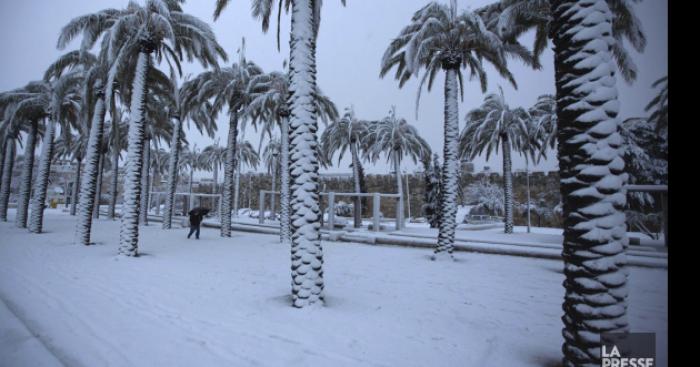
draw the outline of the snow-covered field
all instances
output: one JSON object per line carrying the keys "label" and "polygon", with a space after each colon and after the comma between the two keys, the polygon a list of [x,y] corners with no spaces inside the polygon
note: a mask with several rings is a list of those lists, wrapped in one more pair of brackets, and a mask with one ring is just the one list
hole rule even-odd
{"label": "snow-covered field", "polygon": [[[159,222],[141,229],[141,258],[116,258],[119,223],[98,219],[92,233],[97,245],[86,248],[72,244],[76,219],[56,210],[47,210],[45,234],[35,235],[14,227],[14,211],[6,223],[0,223],[0,297],[6,307],[0,304],[0,366],[45,365],[102,366],[556,366],[561,359],[562,263],[551,260],[457,252],[455,262],[431,262],[427,250],[330,242],[324,243],[327,307],[300,310],[290,307],[290,250],[277,242],[279,236],[235,233],[231,239],[219,238],[218,230],[203,228],[200,241],[185,239],[187,229],[161,230]],[[629,311],[631,331],[657,332],[657,354],[661,367],[667,364],[667,271],[656,269],[630,268]]]}

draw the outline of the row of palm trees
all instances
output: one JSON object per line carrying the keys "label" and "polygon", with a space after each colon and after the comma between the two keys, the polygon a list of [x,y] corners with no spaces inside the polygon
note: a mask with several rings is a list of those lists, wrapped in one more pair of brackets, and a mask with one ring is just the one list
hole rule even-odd
{"label": "row of palm trees", "polygon": [[[281,233],[292,245],[292,298],[295,308],[324,303],[323,254],[320,238],[319,167],[328,151],[319,150],[318,119],[335,120],[335,107],[317,88],[315,52],[321,13],[321,0],[251,0],[253,14],[267,31],[275,8],[291,13],[289,69],[277,75],[266,74],[240,51],[238,62],[224,68],[218,64],[227,57],[207,24],[183,12],[178,0],[146,0],[143,5],[132,2],[124,9],[109,9],[73,19],[61,32],[58,47],[63,48],[73,39],[82,35],[81,49],[75,52],[75,62],[61,64],[57,73],[0,98],[1,112],[33,106],[37,110],[7,127],[5,136],[16,139],[21,131],[43,131],[42,153],[31,212],[30,230],[40,233],[49,169],[56,135],[79,129],[80,124],[90,124],[83,160],[87,162],[80,185],[79,231],[89,230],[100,152],[106,121],[115,121],[121,107],[128,111],[128,127],[115,122],[109,130],[127,130],[124,198],[121,219],[120,254],[138,256],[138,224],[144,187],[143,170],[146,142],[167,138],[147,131],[161,120],[171,127],[168,196],[170,210],[184,122],[191,122],[212,136],[218,114],[227,111],[229,123],[224,170],[222,236],[230,236],[230,219],[239,126],[264,121],[269,132],[280,126],[279,158],[282,170],[283,209]],[[565,218],[564,239],[565,280],[564,351],[566,365],[594,364],[600,358],[597,334],[627,330],[624,213],[624,169],[620,149],[616,70],[628,81],[634,80],[637,72],[625,48],[626,42],[640,52],[646,42],[629,0],[501,0],[472,12],[459,10],[455,0],[447,4],[432,2],[417,11],[408,24],[389,45],[381,61],[380,76],[392,71],[401,88],[411,77],[420,77],[417,109],[423,84],[430,90],[439,72],[445,71],[444,93],[445,99],[443,163],[440,185],[440,222],[435,257],[451,256],[454,249],[456,204],[460,158],[459,97],[463,93],[464,71],[478,80],[483,91],[488,90],[484,61],[517,87],[506,61],[513,57],[538,70],[540,55],[553,41],[556,93],[551,121],[555,121],[557,144]],[[488,96],[483,107],[469,114],[467,130],[462,136],[489,136],[493,139],[474,139],[467,152],[489,151],[497,147],[520,146],[510,134],[517,126],[489,116],[488,110],[502,110],[520,122],[519,110],[510,110],[499,95]],[[400,159],[422,144],[418,139],[396,138],[412,128],[392,112],[383,124],[374,125],[374,138],[390,149],[375,148],[387,153],[399,176]],[[196,60],[211,69],[180,85],[155,67],[165,59],[172,75],[181,74],[181,60]],[[358,144],[354,114],[346,114],[347,149]],[[520,36],[533,29],[536,39],[531,51],[519,42]],[[11,164],[15,148],[5,148],[3,165]],[[216,0],[215,20],[230,1]],[[87,55],[99,40],[99,54],[93,57]],[[265,92],[249,85],[258,79]],[[361,169],[355,153],[352,169]],[[378,151],[369,150],[368,157],[376,160]],[[37,130],[28,121],[44,122]]]}

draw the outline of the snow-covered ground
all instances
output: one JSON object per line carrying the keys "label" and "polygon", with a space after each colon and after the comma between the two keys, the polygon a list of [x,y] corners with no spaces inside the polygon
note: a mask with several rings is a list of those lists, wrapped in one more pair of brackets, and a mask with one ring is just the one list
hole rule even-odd
{"label": "snow-covered ground", "polygon": [[[140,228],[141,258],[117,258],[119,222],[98,219],[92,233],[97,245],[86,248],[72,244],[76,219],[56,210],[46,210],[45,234],[37,235],[15,228],[13,210],[7,223],[0,223],[0,298],[7,307],[0,306],[0,366],[10,358],[11,365],[55,365],[54,357],[67,366],[554,366],[561,360],[563,280],[560,261],[458,252],[456,262],[431,262],[427,250],[331,242],[324,243],[324,272],[327,306],[320,309],[297,310],[290,306],[290,249],[279,244],[277,235],[234,233],[234,238],[220,238],[217,230],[203,227],[200,241],[185,239],[186,229],[160,230],[160,223]],[[659,366],[667,365],[667,271],[658,269],[630,268],[629,317],[632,331],[656,332]]]}

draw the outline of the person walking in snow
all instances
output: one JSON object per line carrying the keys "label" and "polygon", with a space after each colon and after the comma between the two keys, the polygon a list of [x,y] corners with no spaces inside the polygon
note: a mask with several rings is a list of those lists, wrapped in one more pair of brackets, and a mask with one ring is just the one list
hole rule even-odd
{"label": "person walking in snow", "polygon": [[190,232],[187,237],[189,239],[194,232],[196,239],[199,239],[201,222],[202,222],[203,218],[211,209],[206,208],[198,207],[189,211]]}

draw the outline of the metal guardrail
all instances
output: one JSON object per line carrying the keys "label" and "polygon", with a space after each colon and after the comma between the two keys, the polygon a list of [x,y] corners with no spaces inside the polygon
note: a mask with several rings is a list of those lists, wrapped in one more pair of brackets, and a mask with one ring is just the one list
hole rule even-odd
{"label": "metal guardrail", "polygon": [[[335,196],[358,197],[373,197],[373,220],[372,225],[375,232],[380,231],[381,222],[380,217],[380,206],[382,197],[399,199],[401,195],[394,193],[365,193],[343,192],[320,192],[320,196],[327,196],[329,217],[328,220],[328,226],[331,230],[335,228]],[[265,220],[264,215],[266,204],[265,195],[280,195],[281,192],[265,190],[260,190],[259,211],[259,223],[263,225]],[[395,224],[395,229],[399,230],[404,227],[402,222],[401,224],[401,216],[397,214]],[[399,206],[397,206],[397,211],[399,210]]]}

